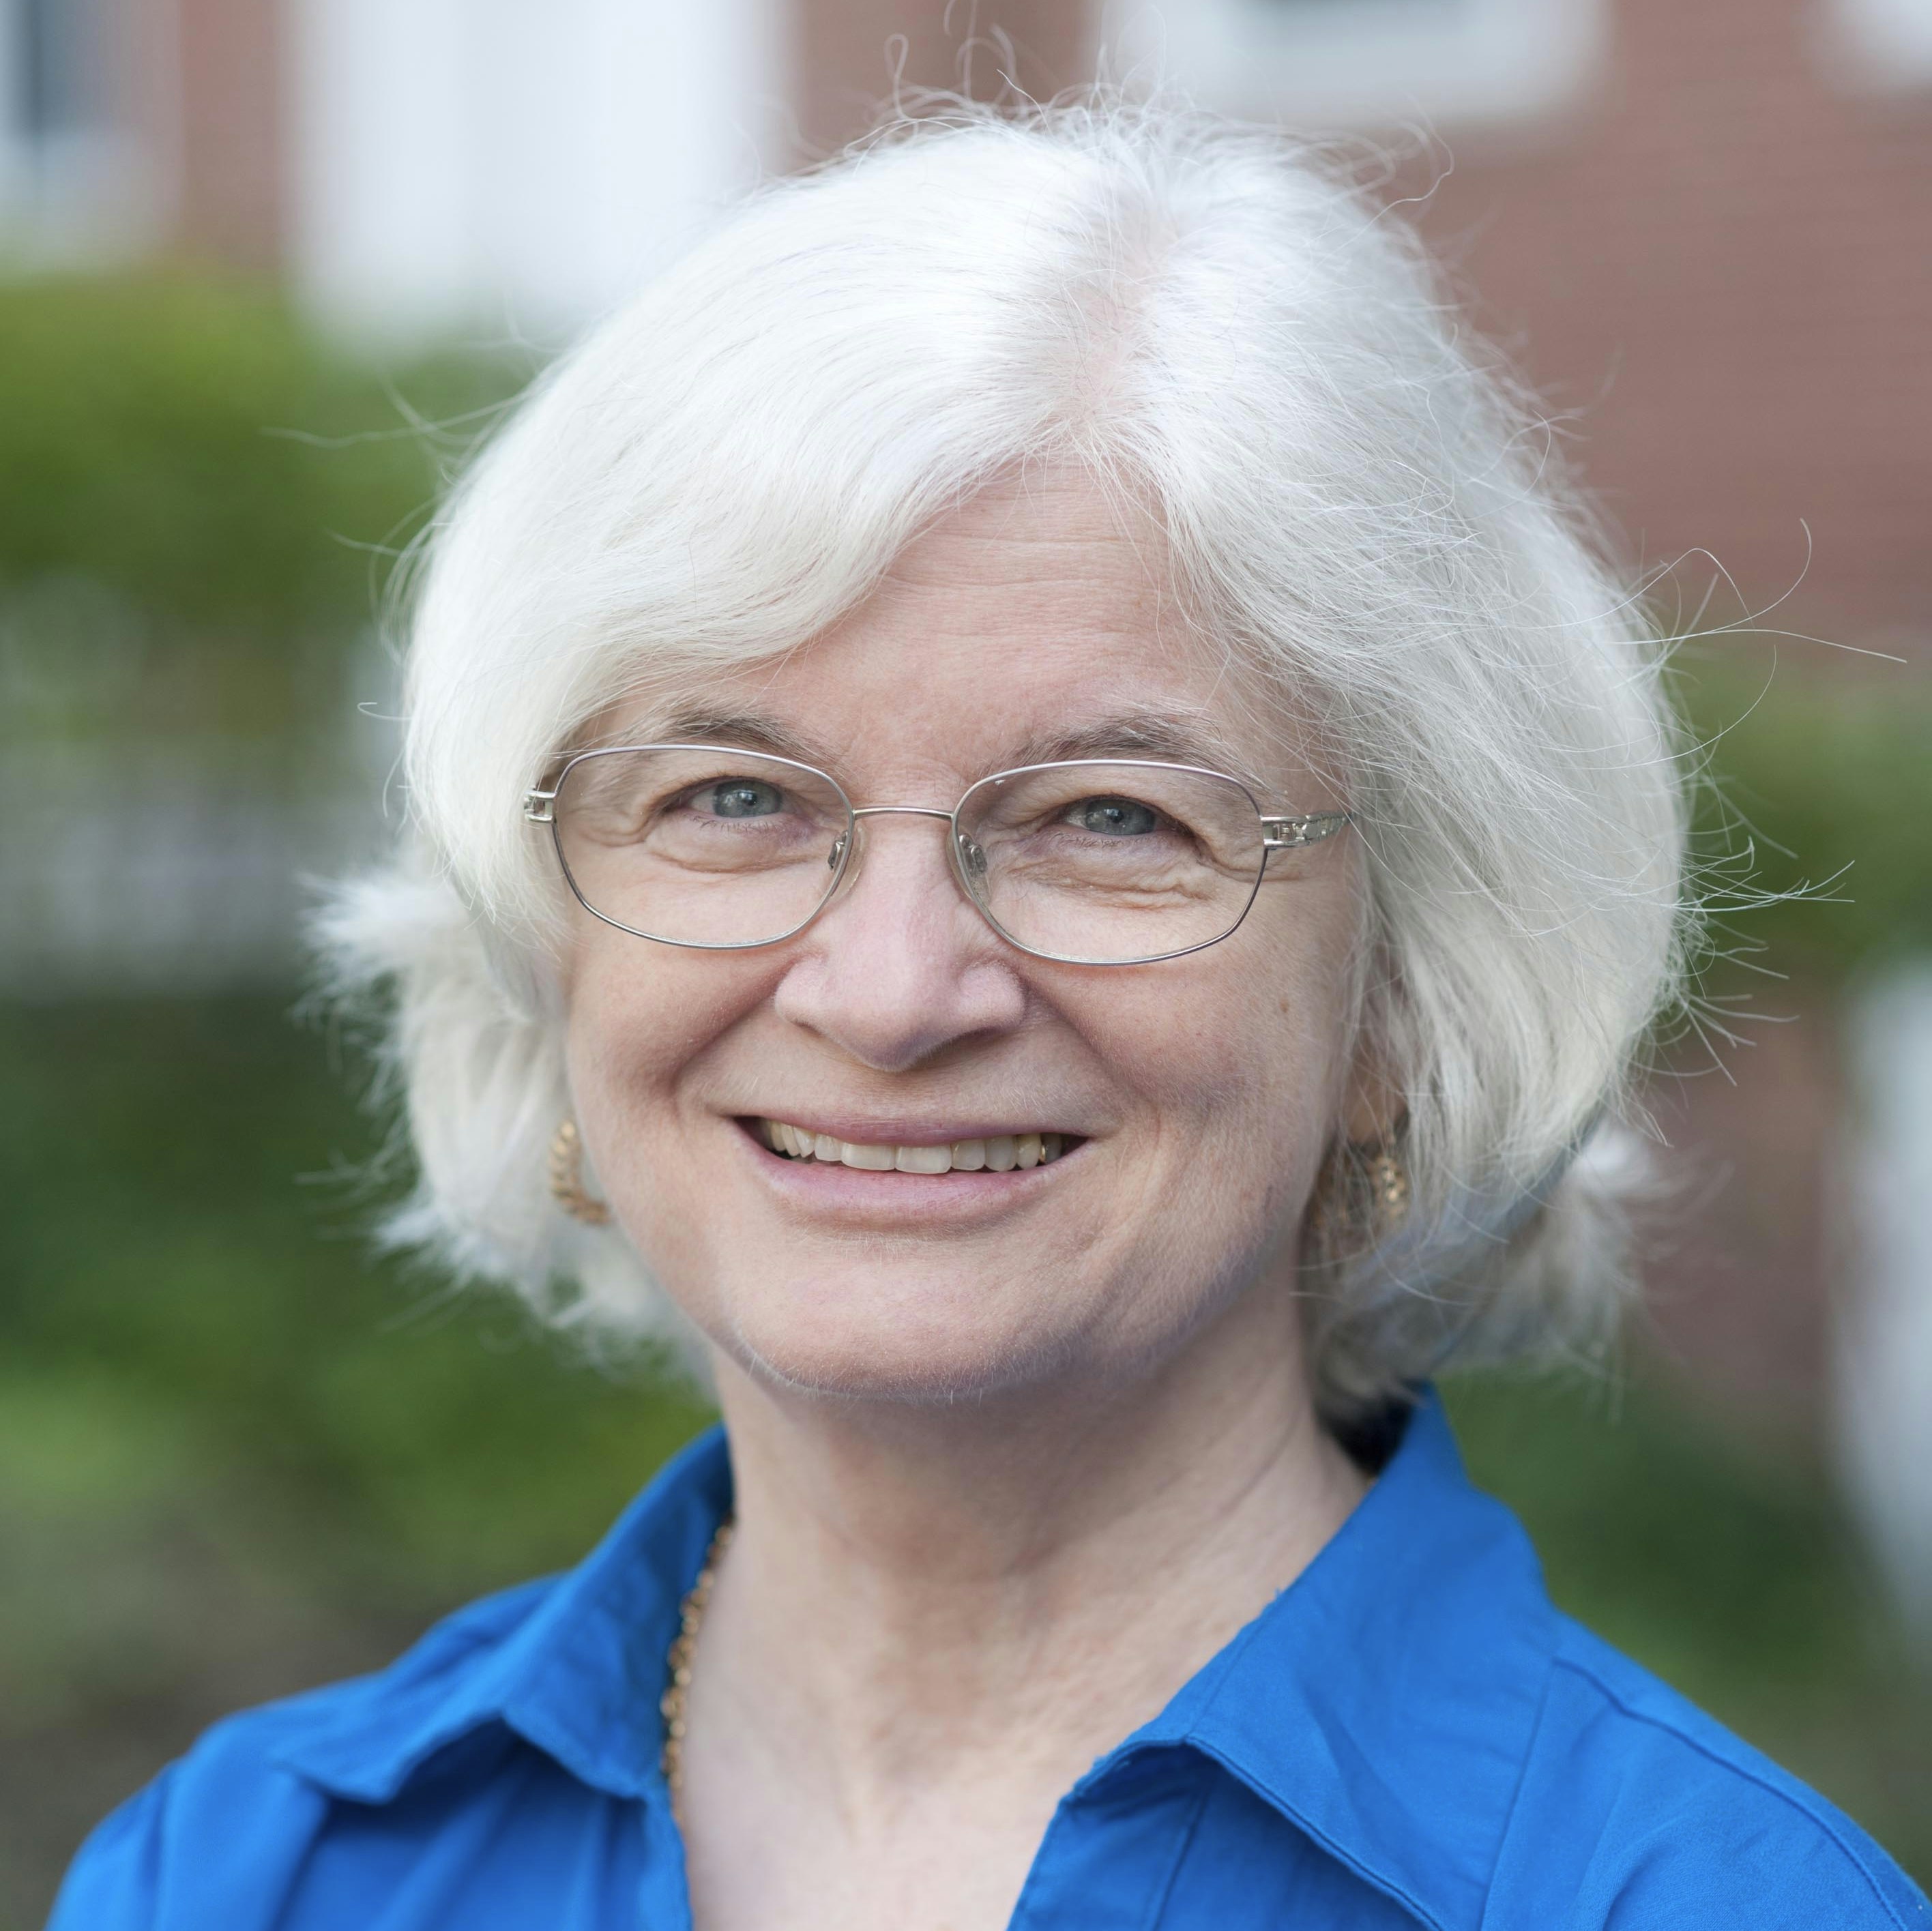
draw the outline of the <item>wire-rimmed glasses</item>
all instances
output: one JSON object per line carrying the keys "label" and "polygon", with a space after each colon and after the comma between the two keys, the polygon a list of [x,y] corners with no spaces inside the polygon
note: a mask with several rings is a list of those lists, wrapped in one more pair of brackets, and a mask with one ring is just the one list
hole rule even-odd
{"label": "wire-rimmed glasses", "polygon": [[980,778],[952,806],[854,805],[834,778],[808,765],[772,754],[706,744],[664,743],[593,749],[571,757],[549,784],[525,794],[525,817],[550,827],[565,879],[584,908],[604,922],[639,937],[688,948],[734,951],[774,944],[800,931],[829,904],[852,868],[861,819],[907,814],[944,820],[952,871],[964,893],[1000,937],[1024,952],[1051,960],[1094,966],[1148,963],[1199,950],[1232,934],[1252,907],[1272,854],[1325,841],[1349,821],[1345,811],[1270,816],[1240,781],[1204,767],[1125,758],[1081,759],[1022,766]]}

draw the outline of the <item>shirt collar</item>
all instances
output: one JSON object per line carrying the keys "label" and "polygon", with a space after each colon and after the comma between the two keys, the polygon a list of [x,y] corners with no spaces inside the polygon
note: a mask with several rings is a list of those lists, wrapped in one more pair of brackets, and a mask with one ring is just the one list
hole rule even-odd
{"label": "shirt collar", "polygon": [[1169,1745],[1204,1753],[1359,1873],[1441,1931],[1475,1931],[1538,1719],[1559,1630],[1531,1543],[1510,1511],[1468,1483],[1440,1399],[1430,1390],[1416,1407],[1394,1455],[1360,1505],[1313,1563],[1115,1756]]}
{"label": "shirt collar", "polygon": [[[1507,1510],[1469,1485],[1437,1396],[1424,1396],[1388,1464],[1356,1510],[1306,1570],[1177,1694],[1161,1715],[1096,1765],[1078,1789],[1090,1789],[1125,1760],[1154,1750],[1190,1750],[1214,1760],[1336,1857],[1441,1931],[1474,1931],[1537,1716],[1557,1627],[1528,1540]],[[712,1429],[668,1465],[581,1566],[554,1583],[478,1606],[446,1622],[388,1672],[316,1699],[311,1720],[297,1717],[277,1759],[335,1794],[366,1803],[387,1802],[437,1752],[494,1721],[508,1726],[590,1786],[622,1797],[661,1792],[659,1698],[680,1603],[730,1498],[730,1471],[722,1431]]]}
{"label": "shirt collar", "polygon": [[668,1462],[584,1562],[560,1578],[473,1606],[440,1625],[388,1671],[315,1698],[312,1721],[298,1702],[276,1760],[337,1795],[366,1803],[388,1802],[434,1755],[493,1722],[506,1725],[590,1786],[625,1798],[663,1789],[657,1766],[663,1737],[658,1704],[682,1603],[731,1498],[731,1476],[723,1430],[712,1427]]}

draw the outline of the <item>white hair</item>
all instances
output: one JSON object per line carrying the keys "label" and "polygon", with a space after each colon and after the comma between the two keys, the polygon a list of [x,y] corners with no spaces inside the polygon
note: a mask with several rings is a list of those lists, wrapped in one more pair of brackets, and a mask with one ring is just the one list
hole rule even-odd
{"label": "white hair", "polygon": [[1399,1226],[1371,1227],[1306,1272],[1312,1369],[1325,1410],[1338,1417],[1384,1400],[1446,1362],[1572,1348],[1604,1331],[1621,1293],[1610,1159],[1573,1157],[1593,1126],[1625,1107],[1634,1056],[1682,977],[1688,931],[1684,781],[1656,643],[1553,472],[1545,426],[1466,335],[1410,233],[1318,153],[1273,133],[1105,97],[1012,115],[961,108],[898,127],[818,172],[766,187],[547,373],[472,465],[431,532],[413,604],[406,680],[408,847],[392,869],[344,887],[322,916],[321,943],[345,982],[392,985],[389,1038],[421,1178],[388,1231],[467,1276],[508,1284],[561,1323],[677,1340],[682,1323],[622,1234],[568,1219],[546,1193],[545,1148],[568,1105],[553,966],[560,889],[548,846],[520,818],[521,794],[615,702],[674,673],[771,656],[814,636],[854,606],[921,528],[990,479],[1041,460],[1077,463],[1153,510],[1200,620],[1314,715],[1334,748],[1364,846],[1371,949],[1363,1012],[1407,1111],[1400,1141],[1413,1197]]}

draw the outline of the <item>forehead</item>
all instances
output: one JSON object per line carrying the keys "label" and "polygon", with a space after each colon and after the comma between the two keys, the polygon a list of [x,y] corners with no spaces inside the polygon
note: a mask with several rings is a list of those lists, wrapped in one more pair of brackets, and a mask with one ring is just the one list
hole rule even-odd
{"label": "forehead", "polygon": [[992,769],[1060,757],[1136,755],[1208,765],[1270,783],[1296,736],[1291,719],[1188,616],[1173,586],[1167,541],[1154,519],[1133,502],[1112,499],[1088,477],[1064,470],[1000,481],[938,520],[897,556],[872,595],[824,632],[776,659],[680,680],[626,726],[658,736],[739,742],[819,764],[877,796],[881,784],[968,782]]}

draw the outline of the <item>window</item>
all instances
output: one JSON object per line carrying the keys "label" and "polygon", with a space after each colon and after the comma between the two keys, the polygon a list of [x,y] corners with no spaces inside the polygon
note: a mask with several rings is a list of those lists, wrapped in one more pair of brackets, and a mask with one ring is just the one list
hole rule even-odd
{"label": "window", "polygon": [[117,123],[114,61],[126,48],[124,0],[0,0],[0,232],[9,251],[30,257],[92,253],[126,237],[134,222],[138,172],[132,165],[127,133]]}
{"label": "window", "polygon": [[1104,20],[1108,43],[1119,49],[1122,66],[1157,73],[1218,107],[1312,127],[1510,121],[1550,113],[1587,85],[1604,43],[1606,0],[1106,0]]}
{"label": "window", "polygon": [[90,83],[86,10],[69,0],[16,0],[14,121],[20,138],[29,149],[43,151],[66,136],[82,130],[98,117]]}

